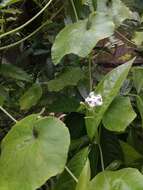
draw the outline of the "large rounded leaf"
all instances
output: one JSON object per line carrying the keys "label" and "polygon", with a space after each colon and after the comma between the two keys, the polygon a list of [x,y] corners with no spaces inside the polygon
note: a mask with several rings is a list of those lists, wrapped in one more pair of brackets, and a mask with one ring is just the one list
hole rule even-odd
{"label": "large rounded leaf", "polygon": [[0,190],[35,190],[43,184],[51,177],[56,175],[62,172],[65,166],[69,146],[70,142],[70,138],[68,130],[63,123],[57,119],[53,117],[38,118],[38,115],[31,115],[16,124],[11,130],[8,134],[3,141],[1,146],[0,169]]}
{"label": "large rounded leaf", "polygon": [[142,190],[143,188],[143,176],[137,169],[127,168],[126,169],[122,169],[118,171],[106,171],[99,174],[92,180],[89,186],[89,189],[87,190]]}

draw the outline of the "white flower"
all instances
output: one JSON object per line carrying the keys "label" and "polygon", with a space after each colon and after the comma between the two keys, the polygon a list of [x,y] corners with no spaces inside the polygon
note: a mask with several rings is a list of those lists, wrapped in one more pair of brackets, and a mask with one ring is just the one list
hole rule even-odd
{"label": "white flower", "polygon": [[102,96],[99,94],[95,94],[94,92],[90,92],[89,96],[85,99],[85,102],[92,108],[96,106],[101,106],[103,103]]}

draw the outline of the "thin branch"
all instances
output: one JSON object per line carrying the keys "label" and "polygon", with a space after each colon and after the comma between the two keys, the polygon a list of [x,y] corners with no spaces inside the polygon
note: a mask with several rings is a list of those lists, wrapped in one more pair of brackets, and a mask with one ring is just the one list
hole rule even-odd
{"label": "thin branch", "polygon": [[77,22],[79,20],[78,16],[75,5],[73,0],[70,0],[73,8],[76,20]]}
{"label": "thin branch", "polygon": [[22,25],[16,28],[5,33],[0,35],[0,39],[6,36],[16,32],[22,29],[26,26],[28,25],[33,21],[40,15],[44,12],[47,7],[51,4],[53,0],[49,0],[49,1],[36,15]]}
{"label": "thin branch", "polygon": [[38,32],[45,26],[51,22],[48,23],[47,21],[44,23],[34,31],[24,38],[14,43],[11,43],[11,44],[0,47],[0,51],[3,50],[8,49],[12,47],[16,46],[30,38]]}
{"label": "thin branch", "polygon": [[100,155],[101,163],[102,171],[104,171],[105,170],[103,157],[102,149],[100,144],[98,144]]}
{"label": "thin branch", "polygon": [[78,182],[78,180],[74,175],[69,169],[66,165],[65,168],[65,169],[70,175],[74,180],[77,184]]}
{"label": "thin branch", "polygon": [[17,123],[17,120],[10,114],[1,106],[0,105],[0,110],[4,112],[10,119],[16,123]]}

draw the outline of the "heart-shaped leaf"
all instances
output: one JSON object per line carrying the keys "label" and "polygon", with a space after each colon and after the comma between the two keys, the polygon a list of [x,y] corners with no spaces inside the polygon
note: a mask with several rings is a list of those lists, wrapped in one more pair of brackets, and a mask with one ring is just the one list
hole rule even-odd
{"label": "heart-shaped leaf", "polygon": [[119,0],[115,0],[108,3],[107,5],[107,0],[97,0],[97,10],[95,14],[91,14],[88,20],[83,20],[73,24],[67,25],[57,36],[54,44],[52,48],[52,54],[53,62],[57,65],[60,61],[65,55],[73,53],[81,57],[86,57],[91,51],[95,46],[99,40],[101,40],[110,36],[114,33],[115,28],[119,26],[124,20],[131,17],[131,13],[129,9],[125,6],[123,2]]}
{"label": "heart-shaped leaf", "polygon": [[31,115],[20,121],[15,125],[4,139],[1,145],[0,170],[0,190],[34,190],[38,188],[43,184],[51,177],[61,173],[64,169],[67,157],[70,142],[70,138],[68,130],[65,126],[63,122],[53,117],[48,117],[40,118],[36,115]]}

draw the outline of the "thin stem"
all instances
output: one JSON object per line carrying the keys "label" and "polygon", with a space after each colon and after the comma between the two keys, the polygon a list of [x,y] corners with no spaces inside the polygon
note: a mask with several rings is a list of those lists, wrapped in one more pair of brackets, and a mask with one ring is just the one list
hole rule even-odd
{"label": "thin stem", "polygon": [[74,180],[77,184],[78,182],[78,180],[74,175],[69,169],[66,165],[65,168],[66,170]]}
{"label": "thin stem", "polygon": [[22,25],[16,28],[5,33],[0,35],[0,39],[6,36],[16,32],[22,29],[33,21],[40,15],[44,12],[47,7],[51,4],[53,0],[49,0],[49,1],[36,15]]}
{"label": "thin stem", "polygon": [[73,0],[70,0],[73,8],[76,20],[76,21],[80,20],[78,18],[78,16],[75,5]]}
{"label": "thin stem", "polygon": [[105,170],[103,156],[102,149],[100,143],[98,144],[100,155],[101,163],[102,171],[104,171]]}
{"label": "thin stem", "polygon": [[89,74],[89,87],[91,93],[92,90],[92,58],[90,53],[88,60],[89,66],[88,64]]}
{"label": "thin stem", "polygon": [[14,43],[4,46],[0,47],[0,51],[3,50],[8,49],[12,47],[16,46],[30,38],[38,32],[46,25],[49,23],[47,21],[44,23],[34,31],[24,38]]}
{"label": "thin stem", "polygon": [[136,44],[130,40],[128,38],[118,31],[115,31],[116,33],[128,42],[133,45],[136,46]]}
{"label": "thin stem", "polygon": [[10,119],[16,123],[17,121],[12,115],[7,112],[4,108],[0,106],[0,110],[2,110]]}
{"label": "thin stem", "polygon": [[[47,20],[45,23],[44,23],[34,31],[30,34],[24,38],[14,43],[4,46],[0,47],[0,50],[3,50],[8,49],[12,47],[16,46],[25,41],[32,37],[34,35],[42,29],[45,25],[49,24],[50,22],[49,20],[49,23],[48,22]],[[51,20],[55,19],[53,18],[56,17],[59,12],[63,9],[63,5],[50,19]]]}

